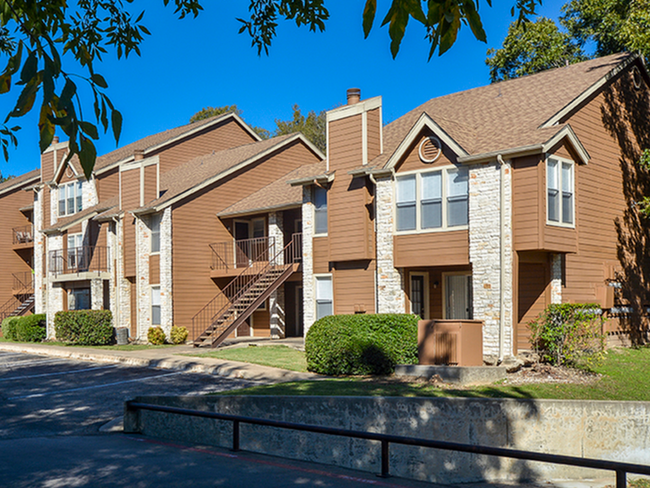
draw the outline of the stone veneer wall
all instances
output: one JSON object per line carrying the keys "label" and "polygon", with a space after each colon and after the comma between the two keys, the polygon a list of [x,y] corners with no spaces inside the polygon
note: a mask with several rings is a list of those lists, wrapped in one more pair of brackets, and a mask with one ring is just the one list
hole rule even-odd
{"label": "stone veneer wall", "polygon": [[556,304],[562,304],[562,254],[552,254],[551,271],[551,303]]}
{"label": "stone veneer wall", "polygon": [[[47,334],[47,338],[51,339],[55,337],[54,322],[54,316],[56,312],[63,310],[63,289],[60,283],[54,283],[50,281],[51,275],[48,268],[47,273],[47,287],[46,304],[47,324],[46,328]],[[46,237],[47,247],[48,251],[57,250],[61,250],[63,247],[63,235],[54,235]]]}
{"label": "stone veneer wall", "polygon": [[42,188],[36,191],[34,195],[34,254],[33,258],[34,280],[35,306],[35,312],[38,314],[46,312],[46,280],[47,272],[46,265],[47,257],[44,258],[45,252],[45,245],[46,237],[40,232],[43,228],[43,202],[44,192]]}
{"label": "stone veneer wall", "polygon": [[169,336],[173,322],[172,267],[172,207],[167,207],[163,212],[160,227],[160,289],[161,311],[161,326],[167,335]]}
{"label": "stone veneer wall", "polygon": [[405,302],[404,285],[402,273],[394,267],[393,253],[394,239],[393,235],[394,223],[394,197],[392,176],[391,177],[377,178],[376,193],[376,257],[377,269],[376,273],[377,297],[377,313],[405,313]]}
{"label": "stone veneer wall", "polygon": [[[148,330],[151,325],[151,295],[149,273],[150,239],[149,216],[142,218],[136,218],[136,266],[137,298],[137,339],[142,340],[146,340]],[[148,220],[145,223],[144,219]]]}
{"label": "stone veneer wall", "polygon": [[[280,338],[285,336],[285,298],[283,284],[279,289],[272,293],[269,299],[270,325],[270,334],[272,338]],[[280,253],[277,260],[277,264],[284,264],[283,260],[284,256],[281,252],[285,245],[284,241],[283,216],[282,212],[273,212],[269,214],[268,227],[268,236],[274,238],[275,245],[273,253],[277,254]]]}
{"label": "stone veneer wall", "polygon": [[313,247],[314,225],[314,206],[312,202],[312,188],[305,186],[303,190],[302,219],[302,228],[303,254],[302,265],[303,287],[303,313],[304,335],[306,337],[308,330],[314,322],[316,317],[315,300],[315,290],[313,266]]}
{"label": "stone veneer wall", "polygon": [[124,271],[124,216],[116,223],[116,263],[118,314],[118,319],[113,321],[116,327],[130,327],[131,315],[131,282],[125,278]]}
{"label": "stone veneer wall", "polygon": [[[469,255],[472,266],[473,300],[473,319],[484,320],[483,337],[483,355],[497,356],[499,352],[500,321],[505,320],[504,332],[505,334],[503,356],[512,356],[513,334],[513,287],[512,236],[511,173],[510,164],[506,162],[504,168],[504,176],[505,206],[504,210],[505,277],[504,284],[500,283],[500,245],[501,241],[500,214],[500,165],[496,162],[472,166],[469,171]],[[500,295],[501,285],[505,289],[505,310],[501,310]]]}
{"label": "stone veneer wall", "polygon": [[91,310],[101,310],[103,307],[103,297],[104,291],[103,282],[104,280],[100,278],[90,279],[90,292]]}

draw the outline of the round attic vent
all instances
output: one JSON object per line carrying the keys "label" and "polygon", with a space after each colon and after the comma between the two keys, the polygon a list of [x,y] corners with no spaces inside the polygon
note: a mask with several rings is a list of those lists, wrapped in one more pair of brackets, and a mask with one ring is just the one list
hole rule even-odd
{"label": "round attic vent", "polygon": [[636,89],[640,89],[641,87],[642,82],[641,78],[641,74],[637,66],[634,66],[631,71],[631,74],[634,86]]}
{"label": "round attic vent", "polygon": [[421,160],[426,163],[432,163],[437,160],[441,153],[441,148],[442,148],[440,140],[436,136],[431,136],[424,139],[421,143],[419,147],[419,155]]}

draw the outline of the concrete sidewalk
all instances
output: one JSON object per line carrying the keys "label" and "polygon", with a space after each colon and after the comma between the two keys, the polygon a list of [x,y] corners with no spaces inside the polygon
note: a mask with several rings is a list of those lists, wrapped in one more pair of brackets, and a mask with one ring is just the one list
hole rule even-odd
{"label": "concrete sidewalk", "polygon": [[[321,378],[321,376],[309,373],[303,373],[253,364],[210,358],[185,356],[185,354],[195,354],[209,351],[188,345],[174,346],[133,351],[126,351],[66,346],[57,346],[45,344],[35,344],[0,342],[0,351],[16,352],[104,363],[120,363],[129,365],[210,374],[225,377],[273,383],[296,381]],[[297,347],[291,343],[285,343],[281,340],[254,341],[258,345],[286,345]]]}

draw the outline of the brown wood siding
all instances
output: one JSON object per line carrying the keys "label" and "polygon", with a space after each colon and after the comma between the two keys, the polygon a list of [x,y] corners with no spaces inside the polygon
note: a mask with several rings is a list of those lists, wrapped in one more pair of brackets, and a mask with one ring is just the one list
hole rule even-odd
{"label": "brown wood siding", "polygon": [[[127,212],[123,216],[124,252],[124,272],[126,277],[135,276],[136,272],[136,229],[135,218]],[[131,209],[139,206],[140,198],[140,168],[120,172],[121,196],[121,205],[123,209]]]}
{"label": "brown wood siding", "polygon": [[540,217],[545,210],[545,193],[542,193],[540,181],[540,172],[539,167],[542,160],[539,156],[529,156],[529,157],[514,159],[513,164],[512,184],[513,214],[513,235],[514,247],[516,251],[531,250],[536,250],[540,248]]}
{"label": "brown wood siding", "polygon": [[101,175],[97,180],[96,184],[98,195],[98,200],[101,202],[109,199],[119,194],[119,168],[115,168],[115,169]]}
{"label": "brown wood siding", "polygon": [[106,244],[107,246],[107,233],[108,223],[98,223],[90,221],[87,228],[88,242],[90,246],[95,246],[95,251],[93,254],[91,262],[91,270],[99,270],[106,271],[108,270],[107,253]]}
{"label": "brown wood siding", "polygon": [[144,171],[144,202],[145,204],[159,197],[157,188],[158,184],[158,168],[157,164],[153,165],[145,166]]}
{"label": "brown wood siding", "polygon": [[41,182],[48,182],[52,181],[54,173],[54,151],[49,152],[41,155]]}
{"label": "brown wood siding", "polygon": [[518,294],[516,342],[517,350],[527,350],[531,348],[529,340],[530,336],[529,322],[535,319],[546,307],[550,302],[550,276],[548,263],[546,255],[539,253],[539,256],[520,256],[518,267],[518,277],[517,284]]}
{"label": "brown wood siding", "polygon": [[397,163],[396,168],[396,172],[420,171],[424,171],[453,164],[455,157],[451,151],[447,147],[443,145],[443,151],[434,163],[425,163],[420,159],[419,152],[419,146],[423,140],[433,134],[427,131],[417,138],[407,151],[400,162]]}
{"label": "brown wood siding", "polygon": [[49,227],[51,222],[51,190],[49,186],[45,186],[42,193],[43,203],[42,230]]}
{"label": "brown wood siding", "polygon": [[329,169],[338,173],[328,192],[328,232],[330,248],[330,261],[349,261],[372,258],[373,252],[372,198],[365,178],[354,178],[346,172],[362,164],[362,115],[355,115],[329,123]]}
{"label": "brown wood siding", "polygon": [[30,250],[26,250],[20,254],[13,250],[13,228],[26,226],[30,224],[29,220],[17,209],[33,203],[33,192],[26,192],[21,187],[0,196],[0,214],[2,218],[2,224],[0,228],[0,266],[2,270],[2,279],[0,279],[0,306],[12,298],[13,273],[19,274],[30,272],[32,263],[32,254]]}
{"label": "brown wood siding", "polygon": [[330,271],[329,266],[329,237],[315,237],[313,240],[313,273],[327,273]]}
{"label": "brown wood siding", "polygon": [[334,314],[351,314],[365,310],[365,313],[375,313],[375,307],[374,299],[375,291],[375,260],[361,261],[340,263],[336,263],[333,272],[333,292]]}
{"label": "brown wood siding", "polygon": [[436,232],[394,236],[394,265],[399,268],[420,266],[453,265],[464,265],[469,264],[469,239],[468,230],[460,230],[458,231]]}
{"label": "brown wood siding", "polygon": [[[636,186],[634,181],[624,182],[623,175],[627,173],[635,174],[636,158],[622,150],[619,143],[606,127],[614,126],[617,137],[627,138],[631,147],[637,146],[636,139],[624,121],[631,115],[619,101],[625,99],[610,86],[604,92],[612,95],[617,105],[613,107],[607,104],[609,99],[601,93],[564,121],[570,124],[591,157],[587,165],[576,166],[576,212],[578,253],[566,255],[566,286],[563,290],[563,302],[592,302],[596,300],[596,287],[603,285],[608,273],[606,263],[617,261],[617,249],[619,242],[615,226],[616,219],[621,218],[628,207],[624,195],[624,185]],[[616,114],[613,120],[605,118],[613,109]],[[648,114],[644,112],[646,125]],[[647,89],[645,93],[647,107]]]}
{"label": "brown wood siding", "polygon": [[577,252],[577,234],[576,229],[550,225],[544,225],[544,240],[541,249],[548,251],[564,253],[573,253]]}
{"label": "brown wood siding", "polygon": [[174,205],[172,212],[174,324],[190,327],[192,317],[218,293],[219,288],[210,278],[211,251],[209,244],[232,239],[232,234],[216,216],[218,212],[265,186],[271,181],[302,165],[316,163],[317,159],[301,142],[297,141],[282,152],[266,157],[262,161],[210,186]]}
{"label": "brown wood siding", "polygon": [[367,127],[368,161],[371,161],[381,153],[381,132],[382,130],[380,114],[381,108],[367,111]]}
{"label": "brown wood siding", "polygon": [[[205,130],[190,138],[185,139],[178,143],[168,147],[158,153],[159,157],[160,171],[160,175],[196,157],[216,151],[227,149],[254,142],[253,137],[237,122],[231,120],[218,126]],[[154,155],[154,153],[147,155],[150,156]]]}
{"label": "brown wood siding", "polygon": [[[270,314],[268,310],[259,310],[253,313],[253,333],[254,337],[270,337]],[[267,299],[266,305],[268,309],[269,304]]]}
{"label": "brown wood siding", "polygon": [[149,258],[149,278],[150,284],[160,284],[160,254],[152,254]]}

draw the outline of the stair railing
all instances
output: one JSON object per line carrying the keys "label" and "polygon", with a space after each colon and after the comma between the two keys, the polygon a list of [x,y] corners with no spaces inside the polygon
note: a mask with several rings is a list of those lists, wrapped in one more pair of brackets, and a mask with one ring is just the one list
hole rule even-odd
{"label": "stair railing", "polygon": [[0,307],[0,321],[4,320],[8,316],[17,308],[23,303],[15,297],[13,296]]}
{"label": "stair railing", "polygon": [[[209,328],[234,304],[239,300],[257,283],[273,269],[280,265],[288,266],[301,261],[302,257],[302,234],[292,234],[291,242],[277,253],[271,257],[262,269],[256,272],[251,270],[258,268],[247,267],[238,275],[213,299],[200,310],[192,319],[192,332],[191,337],[195,340]],[[268,253],[275,248],[268,247],[261,253]],[[267,259],[260,259],[261,262]]]}

